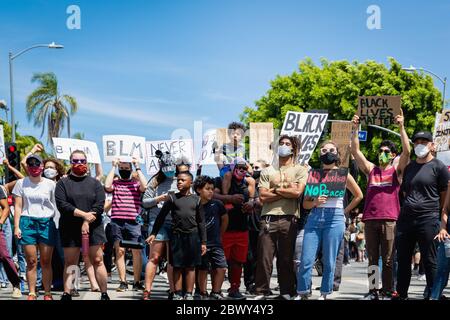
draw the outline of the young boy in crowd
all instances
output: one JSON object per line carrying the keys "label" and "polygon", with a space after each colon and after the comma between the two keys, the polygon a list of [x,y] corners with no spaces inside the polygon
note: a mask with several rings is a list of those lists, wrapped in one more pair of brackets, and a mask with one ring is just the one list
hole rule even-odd
{"label": "young boy in crowd", "polygon": [[217,200],[213,199],[214,193],[214,181],[211,177],[205,176],[198,176],[194,182],[194,190],[200,196],[205,216],[205,221],[207,233],[207,249],[206,253],[202,258],[202,263],[198,270],[198,283],[200,291],[200,295],[204,298],[208,297],[207,289],[207,276],[209,269],[211,272],[212,291],[209,298],[215,300],[222,300],[221,289],[224,280],[227,264],[223,248],[221,239],[228,226],[228,214],[222,202]]}
{"label": "young boy in crowd", "polygon": [[[220,151],[216,155],[216,160],[222,181],[222,194],[228,195],[231,185],[233,171],[231,167],[233,163],[236,159],[245,159],[245,149],[244,140],[243,140],[246,127],[242,124],[237,122],[233,122],[229,124],[227,133],[232,143],[226,143],[221,146]],[[245,179],[250,188],[254,190],[255,188],[255,180],[250,176],[253,174],[253,170],[249,163],[246,160],[246,164],[248,175]],[[227,209],[231,209],[231,206],[225,205]]]}
{"label": "young boy in crowd", "polygon": [[150,244],[154,241],[158,232],[164,223],[167,214],[171,213],[173,226],[172,229],[173,233],[170,242],[170,253],[169,260],[173,267],[173,278],[175,291],[173,300],[183,300],[182,289],[184,279],[186,291],[184,298],[186,300],[193,300],[193,292],[195,280],[195,268],[201,264],[201,258],[206,252],[206,232],[204,214],[200,201],[200,197],[191,193],[191,188],[193,180],[192,174],[188,172],[178,173],[177,180],[177,187],[179,192],[175,194],[169,194],[169,198],[164,204],[157,217],[150,236],[146,241]]}

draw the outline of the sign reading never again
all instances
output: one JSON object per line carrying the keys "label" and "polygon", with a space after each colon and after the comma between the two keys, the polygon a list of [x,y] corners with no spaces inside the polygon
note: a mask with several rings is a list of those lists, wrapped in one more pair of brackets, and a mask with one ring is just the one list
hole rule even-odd
{"label": "sign reading never again", "polygon": [[289,111],[286,115],[282,128],[281,135],[286,134],[290,136],[297,136],[300,141],[299,155],[297,161],[303,165],[308,163],[325,127],[328,116],[326,113],[305,113]]}
{"label": "sign reading never again", "polygon": [[306,185],[304,195],[310,197],[317,197],[325,195],[331,198],[339,198],[344,196],[345,192],[348,173],[348,168],[341,168],[337,169],[328,170],[318,169],[313,169],[309,171]]}
{"label": "sign reading never again", "polygon": [[393,124],[396,116],[401,114],[401,96],[360,96],[358,100],[358,114],[360,118],[361,124],[366,125],[372,125],[387,126]]}
{"label": "sign reading never again", "polygon": [[156,174],[159,170],[159,161],[155,154],[157,150],[159,150],[164,153],[168,152],[174,159],[177,164],[183,160],[184,160],[186,164],[190,164],[193,169],[195,167],[194,162],[194,158],[193,139],[181,139],[179,140],[171,140],[149,141],[146,142],[146,162],[147,172],[150,176]]}

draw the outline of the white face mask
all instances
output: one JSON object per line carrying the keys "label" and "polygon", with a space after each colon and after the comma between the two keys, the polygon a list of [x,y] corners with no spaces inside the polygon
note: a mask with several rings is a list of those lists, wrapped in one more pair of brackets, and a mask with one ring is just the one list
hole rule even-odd
{"label": "white face mask", "polygon": [[55,178],[58,174],[57,170],[52,168],[48,168],[44,170],[44,176],[49,179],[51,179]]}
{"label": "white face mask", "polygon": [[278,147],[278,155],[281,157],[287,157],[293,154],[292,149],[292,148],[285,145],[282,145]]}
{"label": "white face mask", "polygon": [[428,155],[430,151],[428,147],[427,146],[422,144],[418,144],[414,149],[415,153],[418,158],[424,158]]}

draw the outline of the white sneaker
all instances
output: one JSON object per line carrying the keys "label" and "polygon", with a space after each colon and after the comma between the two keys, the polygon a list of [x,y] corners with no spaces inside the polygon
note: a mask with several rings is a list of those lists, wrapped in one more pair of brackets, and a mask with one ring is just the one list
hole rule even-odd
{"label": "white sneaker", "polygon": [[306,294],[298,294],[291,300],[297,300],[295,301],[302,300],[308,300],[309,298],[310,297]]}
{"label": "white sneaker", "polygon": [[424,273],[423,275],[419,275],[417,278],[418,281],[426,281],[426,276]]}
{"label": "white sneaker", "polygon": [[12,298],[15,299],[19,299],[23,296],[22,295],[20,288],[16,287],[14,289],[13,287]]}
{"label": "white sneaker", "polygon": [[317,299],[320,300],[327,300],[327,296],[326,295],[322,295]]}

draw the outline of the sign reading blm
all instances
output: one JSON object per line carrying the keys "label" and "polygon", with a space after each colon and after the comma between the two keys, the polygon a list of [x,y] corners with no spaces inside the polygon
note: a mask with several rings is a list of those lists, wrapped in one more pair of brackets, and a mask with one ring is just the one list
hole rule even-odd
{"label": "sign reading blm", "polygon": [[339,198],[344,196],[345,192],[348,173],[348,168],[341,168],[337,169],[328,170],[318,169],[313,169],[309,172],[304,194],[306,196],[313,197],[317,197],[325,195],[331,198]]}
{"label": "sign reading blm", "polygon": [[291,136],[297,136],[300,141],[300,146],[299,155],[297,162],[303,165],[308,163],[325,127],[328,116],[326,113],[304,113],[289,111],[286,115],[282,128],[281,135],[285,134]]}
{"label": "sign reading blm", "polygon": [[104,161],[107,162],[114,161],[115,159],[119,159],[124,162],[131,162],[133,157],[134,158],[138,159],[139,163],[145,163],[145,156],[146,152],[145,137],[134,136],[124,135],[107,135],[103,137],[103,149]]}
{"label": "sign reading blm", "polygon": [[360,96],[358,103],[358,113],[360,120],[363,125],[378,125],[384,127],[393,124],[396,116],[401,114],[401,96]]}

